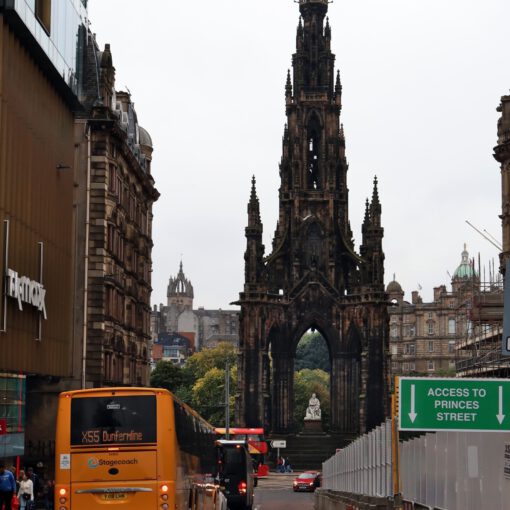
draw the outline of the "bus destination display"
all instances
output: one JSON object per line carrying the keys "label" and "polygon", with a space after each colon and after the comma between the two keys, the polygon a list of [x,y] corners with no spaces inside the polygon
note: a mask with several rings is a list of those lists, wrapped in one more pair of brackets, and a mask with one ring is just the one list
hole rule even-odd
{"label": "bus destination display", "polygon": [[156,443],[156,397],[147,395],[141,396],[123,396],[74,398],[71,403],[71,446],[85,446],[121,444]]}

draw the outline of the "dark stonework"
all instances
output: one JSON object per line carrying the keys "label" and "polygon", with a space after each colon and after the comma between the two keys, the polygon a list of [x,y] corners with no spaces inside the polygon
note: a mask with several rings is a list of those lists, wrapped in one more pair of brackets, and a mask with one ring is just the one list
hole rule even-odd
{"label": "dark stonework", "polygon": [[304,426],[301,432],[301,434],[306,435],[320,435],[324,434],[323,426],[321,420],[306,420],[308,421],[304,421]]}
{"label": "dark stonework", "polygon": [[248,208],[247,247],[245,254],[245,286],[241,294],[239,375],[236,408],[238,425],[261,426],[278,433],[289,433],[297,427],[292,421],[294,360],[298,343],[304,333],[311,328],[319,330],[328,344],[331,358],[331,430],[348,434],[364,432],[379,424],[388,412],[389,380],[388,322],[384,286],[384,255],[382,249],[381,207],[375,179],[371,203],[367,200],[360,254],[355,252],[348,214],[347,162],[345,155],[345,139],[340,119],[342,87],[339,74],[335,78],[334,67],[335,58],[330,49],[331,29],[325,17],[328,8],[325,0],[303,0],[300,4],[301,17],[297,31],[297,50],[293,57],[293,80],[289,72],[286,87],[286,111],[288,119],[283,138],[283,154],[280,166],[281,183],[279,193],[280,211],[271,254],[265,258],[258,201],[254,179]]}

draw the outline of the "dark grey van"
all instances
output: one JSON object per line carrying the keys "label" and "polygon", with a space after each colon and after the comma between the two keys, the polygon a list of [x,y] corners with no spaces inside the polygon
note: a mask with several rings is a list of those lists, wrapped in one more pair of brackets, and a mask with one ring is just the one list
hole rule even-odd
{"label": "dark grey van", "polygon": [[221,489],[228,501],[229,509],[247,510],[251,510],[253,506],[254,490],[254,477],[252,460],[244,441],[216,440],[217,466],[217,478]]}

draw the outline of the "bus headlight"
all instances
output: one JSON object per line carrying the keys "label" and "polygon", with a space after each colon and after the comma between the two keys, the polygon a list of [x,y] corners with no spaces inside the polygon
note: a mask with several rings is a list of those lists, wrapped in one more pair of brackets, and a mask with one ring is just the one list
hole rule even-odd
{"label": "bus headlight", "polygon": [[162,510],[167,510],[169,509],[169,505],[165,503],[161,505]]}
{"label": "bus headlight", "polygon": [[65,497],[61,497],[59,500],[60,504],[65,504],[67,500],[66,499]]}
{"label": "bus headlight", "polygon": [[163,494],[161,497],[163,501],[167,501],[168,500],[168,496],[167,494]]}

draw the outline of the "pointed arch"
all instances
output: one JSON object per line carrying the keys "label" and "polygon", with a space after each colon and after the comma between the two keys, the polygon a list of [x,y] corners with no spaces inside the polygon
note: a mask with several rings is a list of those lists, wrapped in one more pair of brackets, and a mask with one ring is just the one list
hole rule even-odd
{"label": "pointed arch", "polygon": [[305,318],[292,335],[292,341],[290,349],[290,352],[293,358],[295,358],[298,345],[303,336],[310,330],[319,332],[325,341],[329,352],[330,362],[333,358],[333,354],[337,351],[336,347],[338,344],[338,336],[334,330],[326,325],[318,312],[312,312]]}
{"label": "pointed arch", "polygon": [[308,116],[306,126],[307,156],[307,164],[306,168],[307,176],[307,185],[308,189],[323,189],[323,181],[320,162],[321,158],[321,136],[323,132],[323,128],[320,115],[313,109]]}

